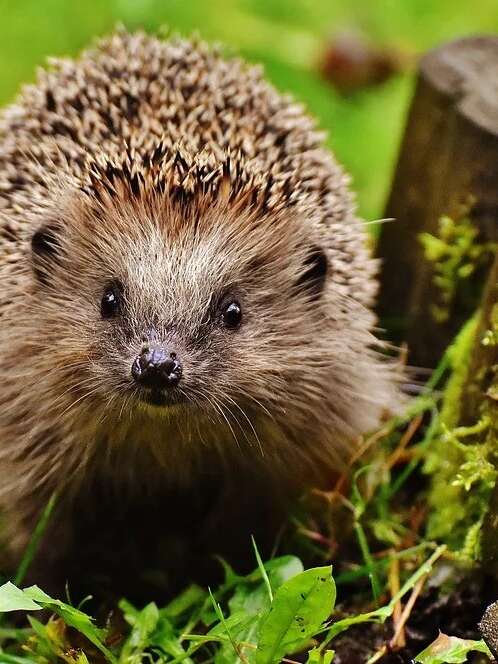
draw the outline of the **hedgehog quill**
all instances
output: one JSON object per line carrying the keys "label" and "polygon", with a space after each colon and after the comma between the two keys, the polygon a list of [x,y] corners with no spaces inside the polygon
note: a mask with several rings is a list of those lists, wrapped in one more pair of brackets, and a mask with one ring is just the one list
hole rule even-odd
{"label": "hedgehog quill", "polygon": [[[59,495],[58,507],[33,573],[72,579],[78,557],[88,569],[99,566],[109,574],[136,568],[136,549],[155,550],[171,581],[193,555],[214,552],[233,556],[253,531],[272,532],[269,523],[293,495],[324,480],[347,459],[359,434],[377,426],[385,410],[395,409],[399,400],[398,370],[376,350],[371,307],[376,289],[376,262],[371,258],[344,172],[323,146],[323,137],[301,107],[265,82],[259,69],[223,57],[204,43],[178,39],[163,42],[149,35],[118,32],[75,60],[56,61],[4,111],[0,123],[0,464],[0,504],[8,525],[9,550],[13,560],[21,554],[44,503],[55,490]],[[168,528],[166,548],[144,546],[160,540]],[[106,541],[114,555],[106,559]]]}

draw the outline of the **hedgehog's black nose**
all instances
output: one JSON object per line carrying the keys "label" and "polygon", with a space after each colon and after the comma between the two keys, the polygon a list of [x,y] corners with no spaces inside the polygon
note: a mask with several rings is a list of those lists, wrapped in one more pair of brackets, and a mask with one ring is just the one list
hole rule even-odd
{"label": "hedgehog's black nose", "polygon": [[171,352],[160,347],[148,347],[143,350],[133,363],[132,368],[132,376],[141,386],[155,390],[160,390],[173,387],[179,383],[182,373],[182,366],[175,352]]}

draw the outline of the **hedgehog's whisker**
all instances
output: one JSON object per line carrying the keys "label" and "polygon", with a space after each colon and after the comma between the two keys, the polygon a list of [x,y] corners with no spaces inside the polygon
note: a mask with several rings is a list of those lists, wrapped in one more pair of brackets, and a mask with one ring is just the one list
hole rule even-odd
{"label": "hedgehog's whisker", "polygon": [[[231,433],[238,448],[241,449],[240,443],[238,438],[227,416],[224,409],[227,406],[221,402],[217,399],[211,395],[212,396],[207,397],[209,402],[220,414],[226,423],[229,428]],[[233,416],[230,410],[227,408],[229,414]]]}
{"label": "hedgehog's whisker", "polygon": [[265,412],[272,421],[276,423],[276,421],[275,416],[271,412],[262,402],[252,395],[248,394],[243,395],[251,400]]}
{"label": "hedgehog's whisker", "polygon": [[99,385],[93,389],[87,392],[71,403],[68,407],[64,409],[60,416],[61,418],[75,407],[79,403],[83,400],[88,398],[93,395],[101,391],[100,385]]}
{"label": "hedgehog's whisker", "polygon": [[[95,379],[93,378],[89,379],[87,378],[72,386],[67,389],[62,393],[55,398],[50,401],[47,405],[48,409],[56,411],[59,406],[65,402],[64,397],[68,394],[73,391],[89,384],[95,384]],[[99,391],[100,387],[97,384],[95,389],[85,393],[75,402],[70,403],[66,410],[65,409],[59,416],[61,419],[66,412],[66,411],[71,409],[73,404],[78,402],[87,397],[87,396]]]}
{"label": "hedgehog's whisker", "polygon": [[[235,400],[228,396],[224,397],[237,408],[245,419],[253,433],[256,440],[261,453],[261,456],[264,457],[264,452],[261,441],[257,432],[252,422],[245,411],[243,409]],[[249,443],[251,442],[246,438]]]}

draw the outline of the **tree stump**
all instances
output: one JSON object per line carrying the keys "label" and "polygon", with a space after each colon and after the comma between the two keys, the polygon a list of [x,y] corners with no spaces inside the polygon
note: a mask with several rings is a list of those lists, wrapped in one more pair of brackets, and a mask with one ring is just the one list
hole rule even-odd
{"label": "tree stump", "polygon": [[[421,60],[418,79],[385,216],[396,221],[384,224],[378,248],[383,264],[378,311],[382,325],[393,332],[393,341],[407,340],[412,365],[432,367],[462,324],[471,314],[479,302],[481,288],[491,262],[491,251],[486,261],[484,254],[490,243],[498,239],[498,36],[479,36],[458,40],[431,51]],[[444,258],[430,262],[420,238],[422,232],[428,240],[433,235],[436,249],[442,250]],[[449,235],[438,240],[439,222],[443,216],[452,220]]]}

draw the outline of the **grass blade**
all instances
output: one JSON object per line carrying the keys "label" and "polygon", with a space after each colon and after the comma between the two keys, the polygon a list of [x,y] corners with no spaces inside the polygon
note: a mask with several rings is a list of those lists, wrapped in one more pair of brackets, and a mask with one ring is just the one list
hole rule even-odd
{"label": "grass blade", "polygon": [[14,580],[14,584],[19,587],[24,580],[38,549],[41,539],[47,527],[57,500],[57,494],[53,493],[46,505],[37,523],[30,540],[19,565]]}

